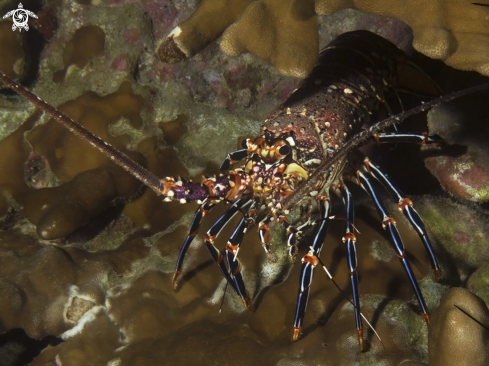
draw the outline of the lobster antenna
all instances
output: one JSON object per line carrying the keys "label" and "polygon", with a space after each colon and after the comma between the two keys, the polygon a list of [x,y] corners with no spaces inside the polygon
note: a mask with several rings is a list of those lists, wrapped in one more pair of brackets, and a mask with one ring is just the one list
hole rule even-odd
{"label": "lobster antenna", "polygon": [[455,307],[467,316],[477,323],[485,329],[489,331],[489,327],[476,318],[467,311],[463,309],[459,306],[456,304],[454,304],[454,308]]}
{"label": "lobster antenna", "polygon": [[[320,264],[326,273],[329,278],[342,295],[352,304],[354,308],[356,308],[355,304],[352,301],[343,290],[342,290],[334,279],[329,271],[320,258],[318,256],[318,260]],[[361,311],[360,313],[361,316],[368,325],[369,327],[374,333],[379,340],[385,350],[385,346],[382,340],[379,335],[375,329],[367,319]]]}
{"label": "lobster antenna", "polygon": [[[31,102],[37,107],[50,115],[73,133],[86,140],[122,168],[141,181],[158,194],[162,194],[164,190],[163,182],[155,175],[123,153],[119,151],[49,104],[10,78],[0,71],[0,80],[11,89]],[[489,89],[489,83],[479,85],[461,90],[438,98],[397,115],[383,120],[362,131],[353,137],[317,168],[311,175],[308,180],[291,194],[285,198],[282,206],[284,210],[293,208],[318,180],[324,171],[328,169],[346,156],[351,150],[364,143],[373,135],[411,116],[425,111],[439,104],[444,103],[463,96],[483,90]]]}
{"label": "lobster antenna", "polygon": [[87,141],[93,146],[103,153],[115,163],[152,189],[159,195],[164,191],[163,182],[155,175],[123,153],[116,149],[96,135],[89,131],[81,125],[70,118],[10,78],[0,71],[0,81],[7,85],[11,89],[28,100],[41,110],[49,115],[64,126],[70,131],[76,135]]}
{"label": "lobster antenna", "polygon": [[356,147],[367,142],[370,137],[379,132],[397,123],[401,123],[404,119],[425,111],[439,104],[447,102],[461,97],[470,94],[480,91],[489,89],[489,82],[468,88],[440,97],[399,114],[388,118],[381,121],[360,132],[354,136],[340,148],[334,152],[332,156],[319,165],[315,172],[310,175],[308,180],[301,185],[291,194],[284,199],[282,206],[284,210],[290,209],[296,205],[312,188],[322,176],[324,171],[328,169],[337,163]]}

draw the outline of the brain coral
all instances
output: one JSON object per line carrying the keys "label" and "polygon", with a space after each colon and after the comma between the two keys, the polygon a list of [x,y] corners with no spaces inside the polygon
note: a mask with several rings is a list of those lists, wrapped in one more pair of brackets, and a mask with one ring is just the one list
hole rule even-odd
{"label": "brain coral", "polygon": [[283,74],[298,77],[305,77],[313,66],[318,54],[317,15],[328,15],[345,8],[353,8],[367,12],[381,15],[395,17],[407,23],[413,30],[413,45],[416,50],[430,57],[442,60],[450,66],[464,70],[474,70],[489,76],[489,50],[487,46],[489,39],[489,8],[482,8],[469,3],[456,0],[444,1],[420,0],[401,3],[388,0],[367,1],[363,0],[274,0],[242,1],[208,0],[202,2],[198,9],[185,21],[181,22],[161,44],[158,51],[160,59],[165,62],[174,63],[194,55],[222,34],[221,49],[228,55],[235,56],[245,52],[250,52],[262,59],[269,61]]}

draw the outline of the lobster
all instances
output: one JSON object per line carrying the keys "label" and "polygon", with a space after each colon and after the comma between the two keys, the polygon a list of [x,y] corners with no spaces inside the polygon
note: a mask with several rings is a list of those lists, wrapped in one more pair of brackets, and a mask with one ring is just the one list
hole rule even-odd
{"label": "lobster", "polygon": [[[409,62],[406,55],[390,42],[370,32],[356,31],[341,35],[323,50],[312,72],[281,106],[266,119],[257,138],[244,140],[242,148],[227,154],[220,168],[221,175],[212,177],[204,177],[200,183],[171,177],[159,178],[139,164],[0,72],[0,80],[105,154],[113,161],[160,195],[164,196],[164,201],[195,202],[199,204],[179,254],[171,284],[176,289],[183,266],[185,255],[199,229],[203,217],[221,202],[229,203],[229,207],[205,234],[205,245],[229,285],[240,297],[245,307],[252,310],[252,301],[246,289],[241,266],[237,256],[246,231],[257,222],[259,237],[266,253],[273,259],[270,226],[275,221],[286,228],[288,253],[292,262],[298,253],[298,242],[308,230],[312,230],[314,239],[302,259],[297,302],[293,325],[293,340],[299,339],[306,310],[314,268],[321,263],[320,254],[331,217],[330,193],[337,195],[342,199],[346,210],[344,242],[347,255],[359,348],[363,350],[363,324],[359,298],[353,199],[345,181],[351,181],[361,187],[371,196],[397,255],[409,279],[425,320],[429,321],[429,312],[406,255],[406,251],[394,220],[384,206],[373,180],[379,181],[393,197],[423,242],[435,274],[439,272],[440,267],[424,226],[410,199],[404,196],[378,167],[354,150],[372,136],[379,143],[438,143],[442,139],[427,134],[385,133],[380,131],[408,116],[427,109],[435,105],[488,87],[484,85],[468,89],[432,101],[400,115],[391,117],[364,130],[363,125],[369,125],[372,112],[381,105],[387,106],[386,95],[393,90],[398,65]],[[238,213],[242,215],[224,250],[220,251],[213,243],[223,228]],[[291,225],[286,216],[297,206],[307,207],[307,213],[299,225]],[[319,213],[319,219],[312,219],[315,208]],[[243,162],[238,168],[233,165]]]}

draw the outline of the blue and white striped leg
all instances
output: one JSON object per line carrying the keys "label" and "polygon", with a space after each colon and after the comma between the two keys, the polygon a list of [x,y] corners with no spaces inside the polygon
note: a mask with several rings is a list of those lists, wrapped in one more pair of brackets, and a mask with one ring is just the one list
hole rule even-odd
{"label": "blue and white striped leg", "polygon": [[350,277],[355,315],[355,320],[358,337],[359,347],[360,351],[363,351],[363,328],[360,305],[358,287],[357,258],[355,242],[356,244],[356,237],[354,234],[354,207],[351,194],[347,187],[343,183],[339,188],[346,211],[346,226],[345,235],[341,238],[346,247],[348,265]]}
{"label": "blue and white striped leg", "polygon": [[174,290],[177,288],[178,282],[177,280],[182,271],[183,264],[186,253],[192,242],[195,237],[198,233],[202,219],[216,204],[218,202],[211,200],[206,200],[199,206],[195,212],[192,222],[190,226],[189,233],[186,238],[180,250],[179,255],[177,260],[174,274],[172,278],[172,286]]}
{"label": "blue and white striped leg", "polygon": [[378,180],[398,203],[397,205],[399,210],[402,211],[418,234],[429,256],[432,269],[436,278],[438,278],[440,269],[438,261],[428,236],[423,222],[419,215],[413,206],[413,202],[407,197],[402,194],[392,183],[389,179],[376,165],[372,164],[368,158],[365,158],[364,165],[368,173]]}
{"label": "blue and white striped leg", "polygon": [[402,143],[410,143],[422,145],[430,143],[440,143],[445,141],[437,135],[430,135],[427,133],[406,133],[396,132],[394,133],[380,133],[373,135],[373,137],[377,143],[395,143],[393,144]]}
{"label": "blue and white striped leg", "polygon": [[217,237],[226,224],[229,223],[236,213],[240,211],[243,207],[250,203],[251,199],[247,198],[245,199],[239,199],[234,202],[228,209],[208,231],[205,237],[205,244],[209,252],[221,271],[224,277],[235,291],[237,294],[241,296],[239,290],[226,267],[223,258],[222,253],[214,246],[214,242]]}
{"label": "blue and white striped leg", "polygon": [[303,321],[308,302],[309,292],[313,276],[313,271],[319,261],[319,257],[327,232],[330,219],[329,220],[330,205],[329,198],[320,198],[320,201],[321,220],[313,242],[308,253],[302,258],[302,264],[300,274],[300,278],[298,295],[294,320],[293,325],[293,339],[294,341],[298,340],[300,335]]}
{"label": "blue and white striped leg", "polygon": [[254,222],[255,215],[257,214],[253,203],[246,215],[241,219],[229,240],[228,240],[225,253],[228,265],[229,271],[241,298],[246,308],[252,310],[253,306],[245,286],[241,270],[242,268],[237,257],[242,241],[247,230],[251,223]]}
{"label": "blue and white striped leg", "polygon": [[427,307],[420,289],[407,258],[405,248],[400,235],[397,229],[395,221],[389,214],[383,205],[382,201],[368,177],[360,171],[357,171],[357,184],[361,186],[370,196],[374,202],[377,208],[377,210],[382,220],[382,226],[388,233],[397,255],[402,264],[405,271],[408,276],[416,296],[421,309],[422,315],[427,323],[429,320],[429,315]]}
{"label": "blue and white striped leg", "polygon": [[310,220],[310,219],[305,223],[297,227],[289,224],[287,221],[285,216],[279,216],[279,222],[286,230],[287,242],[287,246],[289,254],[289,259],[291,264],[295,264],[296,257],[298,250],[297,246],[299,239],[302,234],[304,229],[315,224],[315,222]]}

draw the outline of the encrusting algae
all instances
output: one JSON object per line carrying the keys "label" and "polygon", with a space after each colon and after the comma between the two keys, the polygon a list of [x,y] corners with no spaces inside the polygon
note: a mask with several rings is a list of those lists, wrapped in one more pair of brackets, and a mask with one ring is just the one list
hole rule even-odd
{"label": "encrusting algae", "polygon": [[[388,245],[370,200],[357,202],[358,251],[362,310],[383,339],[385,349],[372,332],[365,329],[366,353],[359,353],[353,318],[353,308],[322,272],[316,272],[302,341],[292,343],[290,336],[301,265],[289,266],[283,243],[284,233],[280,227],[273,228],[274,247],[281,260],[270,264],[261,248],[254,228],[249,230],[239,254],[245,280],[257,308],[254,313],[245,310],[239,298],[224,289],[223,279],[202,244],[204,234],[227,208],[224,204],[207,215],[187,259],[177,292],[170,287],[175,262],[197,204],[163,203],[161,198],[112,164],[97,151],[36,111],[30,104],[7,92],[0,95],[0,207],[2,216],[0,237],[0,333],[22,327],[33,339],[55,334],[65,342],[47,348],[30,364],[35,366],[86,365],[104,366],[225,364],[246,365],[299,365],[329,362],[339,365],[402,364],[427,365],[429,352],[442,353],[454,346],[450,337],[439,344],[427,339],[445,324],[427,326],[415,309],[407,278],[393,253],[383,249]],[[183,22],[195,9],[194,2],[146,1],[135,3],[130,0],[103,2],[81,0],[77,2],[48,2],[40,12],[39,22],[48,30],[36,78],[28,88],[161,177],[178,175],[199,180],[202,173],[213,175],[228,152],[236,149],[238,137],[256,135],[261,122],[297,85],[298,80],[280,76],[273,67],[251,56],[228,57],[210,42],[226,29],[221,45],[229,52],[272,52],[279,56],[275,62],[295,76],[309,72],[322,40],[364,23],[402,43],[409,44],[409,33],[401,22],[349,10],[328,19],[316,16],[353,4],[361,9],[363,2],[288,1],[276,12],[279,1],[203,1],[187,24]],[[414,262],[413,269],[427,300],[429,309],[435,309],[447,287],[468,279],[471,288],[483,298],[484,269],[480,262],[472,260],[474,250],[483,251],[483,243],[473,236],[481,232],[454,225],[465,211],[474,225],[484,226],[487,220],[480,210],[463,211],[466,205],[432,197],[432,191],[414,199],[435,239],[440,237],[447,249],[438,247],[446,275],[439,284],[432,281],[423,247],[402,216],[395,217]],[[321,258],[347,294],[349,275],[342,245],[343,222],[333,222]],[[187,58],[207,44],[210,46],[186,62],[170,65],[159,62],[156,43],[180,23],[184,42],[194,42]],[[236,220],[222,231],[216,245],[223,248]],[[263,30],[267,35],[260,46],[253,37]],[[209,14],[218,19],[209,30],[205,28]],[[286,19],[291,34],[283,34],[279,26]],[[245,33],[253,20],[261,21],[253,32]],[[307,250],[307,238],[300,248],[300,255]],[[317,23],[325,34],[317,36]],[[474,336],[484,331],[471,328]],[[478,315],[488,316],[481,306]],[[486,358],[487,349],[477,350]],[[94,47],[84,50],[85,41]]]}

